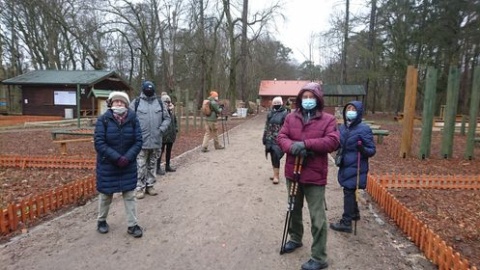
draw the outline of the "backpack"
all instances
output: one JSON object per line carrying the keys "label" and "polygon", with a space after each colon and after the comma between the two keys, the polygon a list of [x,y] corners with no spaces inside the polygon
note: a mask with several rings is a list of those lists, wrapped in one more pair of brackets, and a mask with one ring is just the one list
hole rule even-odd
{"label": "backpack", "polygon": [[205,116],[210,116],[212,112],[211,107],[210,100],[206,99],[207,100],[204,100],[202,104],[201,111],[204,115]]}

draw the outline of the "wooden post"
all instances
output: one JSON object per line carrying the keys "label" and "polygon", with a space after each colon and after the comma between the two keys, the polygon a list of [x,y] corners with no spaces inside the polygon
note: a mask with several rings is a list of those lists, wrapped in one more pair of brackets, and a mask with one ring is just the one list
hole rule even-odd
{"label": "wooden post", "polygon": [[422,159],[428,158],[430,156],[431,140],[433,122],[435,101],[436,97],[437,77],[437,70],[433,67],[427,67],[426,83],[426,87],[424,102],[423,106],[422,121],[421,141],[419,157]]}
{"label": "wooden post", "polygon": [[474,148],[475,146],[475,140],[474,142],[476,132],[477,122],[478,109],[480,102],[480,65],[475,67],[474,73],[473,84],[471,92],[470,106],[469,113],[469,126],[467,134],[466,150],[465,151],[464,157],[469,160],[473,159]]}
{"label": "wooden post", "polygon": [[458,99],[459,87],[459,72],[458,68],[454,67],[450,67],[448,79],[447,94],[445,116],[444,128],[442,136],[441,155],[445,158],[451,158],[453,150],[453,141],[454,137],[456,116]]}
{"label": "wooden post", "polygon": [[182,124],[183,112],[185,110],[181,108],[184,107],[183,104],[181,97],[182,97],[181,94],[182,91],[179,89],[177,91],[177,104],[180,106],[177,106],[178,112],[179,112],[178,117],[178,132],[179,134],[183,132],[182,129]]}
{"label": "wooden post", "polygon": [[192,104],[193,121],[193,126],[195,131],[197,128],[197,119],[198,111],[196,107],[197,102],[195,101],[193,101]]}
{"label": "wooden post", "polygon": [[413,133],[413,126],[415,114],[416,97],[417,89],[417,82],[418,76],[417,69],[413,66],[408,66],[407,70],[406,79],[405,91],[404,114],[403,123],[401,144],[400,153],[400,157],[405,158],[410,155],[411,151],[411,145]]}
{"label": "wooden post", "polygon": [[186,121],[186,128],[185,130],[187,134],[189,131],[189,125],[190,121],[189,120],[190,114],[188,108],[189,92],[187,88],[185,91],[185,101],[184,106]]}
{"label": "wooden post", "polygon": [[461,119],[461,123],[460,134],[463,136],[465,136],[466,130],[465,132],[467,119],[466,115],[463,115],[462,113]]}

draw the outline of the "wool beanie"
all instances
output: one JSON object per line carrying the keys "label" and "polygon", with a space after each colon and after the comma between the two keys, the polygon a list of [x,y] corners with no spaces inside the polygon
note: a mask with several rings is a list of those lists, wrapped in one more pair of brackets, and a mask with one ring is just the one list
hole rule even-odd
{"label": "wool beanie", "polygon": [[280,96],[276,96],[278,97],[273,98],[272,103],[272,105],[283,105],[283,101],[281,97]]}
{"label": "wool beanie", "polygon": [[169,95],[165,94],[161,96],[161,100],[164,102],[171,102],[171,99]]}
{"label": "wool beanie", "polygon": [[130,103],[130,101],[128,95],[124,92],[118,91],[114,91],[110,93],[108,99],[112,102],[116,100],[119,100],[125,103],[126,107],[128,107]]}

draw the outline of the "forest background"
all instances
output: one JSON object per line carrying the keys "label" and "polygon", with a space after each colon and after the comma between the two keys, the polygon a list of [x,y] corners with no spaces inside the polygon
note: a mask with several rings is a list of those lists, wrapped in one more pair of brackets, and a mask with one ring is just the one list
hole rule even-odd
{"label": "forest background", "polygon": [[[350,11],[350,0],[339,1],[344,7],[343,12],[331,15],[329,30],[312,34],[311,40],[306,40],[310,49],[305,61],[299,62],[291,58],[292,50],[274,37],[282,31],[274,24],[283,18],[282,9],[284,1],[273,1],[263,9],[250,13],[249,0],[134,0],[0,0],[0,80],[13,77],[31,70],[115,70],[138,91],[141,80],[153,80],[161,91],[168,91],[174,98],[187,96],[199,106],[209,90],[216,89],[233,104],[238,100],[255,102],[258,97],[258,87],[261,80],[320,80],[325,84],[362,84],[367,88],[366,106],[369,111],[401,112],[403,107],[407,65],[413,65],[419,70],[418,111],[423,103],[424,83],[427,66],[438,68],[436,110],[445,103],[449,67],[460,68],[461,74],[458,113],[467,113],[473,70],[480,58],[480,0],[365,0],[368,12],[353,15]],[[14,87],[5,87],[2,92],[11,113],[20,110],[19,93]],[[322,55],[322,64],[313,62],[313,55]]]}

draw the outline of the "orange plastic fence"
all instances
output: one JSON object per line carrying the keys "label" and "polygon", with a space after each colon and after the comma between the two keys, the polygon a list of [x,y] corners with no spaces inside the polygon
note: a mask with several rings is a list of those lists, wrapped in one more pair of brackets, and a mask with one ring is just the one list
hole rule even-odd
{"label": "orange plastic fence", "polygon": [[0,167],[15,167],[24,169],[25,168],[51,168],[74,169],[95,169],[95,159],[73,158],[60,157],[52,156],[37,156],[39,157],[31,156],[0,156]]}
{"label": "orange plastic fence", "polygon": [[376,178],[383,187],[390,188],[412,188],[435,189],[480,189],[480,175],[424,175],[426,174],[417,175],[386,174]]}
{"label": "orange plastic fence", "polygon": [[55,190],[46,192],[23,200],[18,203],[12,203],[8,204],[6,209],[0,209],[0,234],[6,234],[24,228],[30,223],[47,214],[63,207],[84,201],[96,194],[95,177],[93,176],[86,179],[78,180],[57,188]]}
{"label": "orange plastic fence", "polygon": [[[421,221],[405,206],[392,195],[387,189],[392,187],[413,188],[452,188],[469,189],[473,188],[478,189],[480,184],[478,177],[469,178],[464,181],[463,175],[461,179],[454,179],[448,176],[447,177],[441,176],[435,179],[435,176],[407,176],[403,179],[401,175],[387,175],[377,176],[369,175],[369,179],[367,183],[367,191],[370,195],[396,223],[402,231],[410,237],[411,241],[415,243],[428,259],[438,266],[440,270],[478,270],[478,268],[469,264],[468,260],[464,259],[458,252],[456,252],[449,246],[425,224]],[[459,183],[455,187],[453,183]]]}

